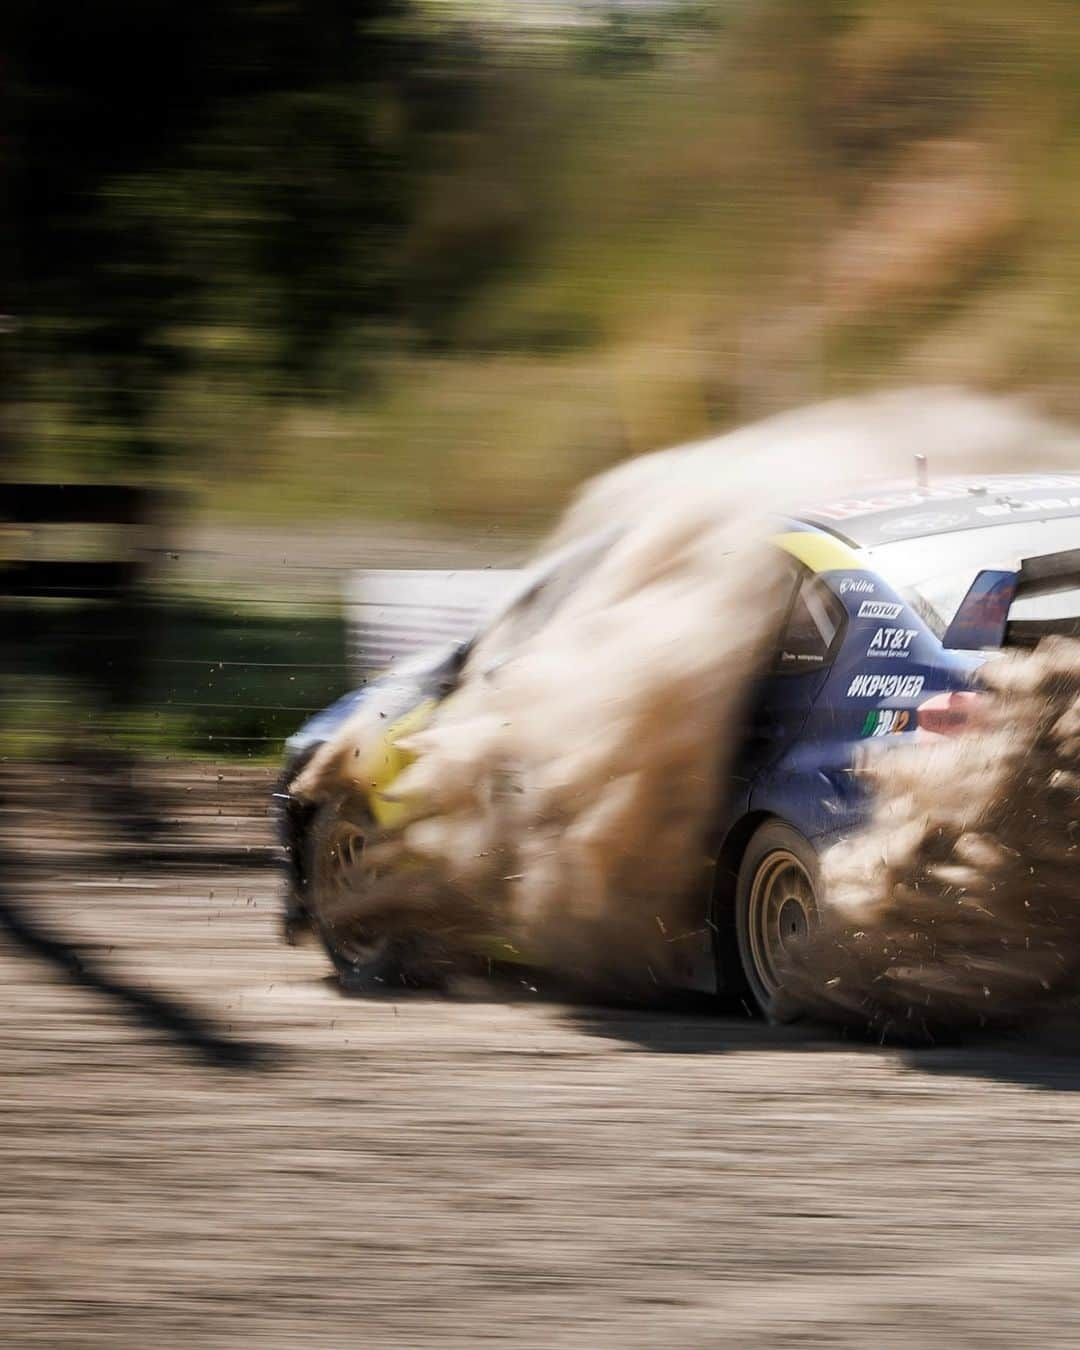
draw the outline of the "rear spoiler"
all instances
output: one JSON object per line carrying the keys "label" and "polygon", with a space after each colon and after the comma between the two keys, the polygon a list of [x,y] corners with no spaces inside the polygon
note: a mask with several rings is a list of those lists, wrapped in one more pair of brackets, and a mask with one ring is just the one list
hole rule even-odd
{"label": "rear spoiler", "polygon": [[[1023,560],[1021,565],[1010,611],[1017,601],[1027,598],[1080,590],[1080,548]],[[1042,637],[1055,634],[1080,638],[1080,612],[1066,617],[1041,620],[1014,620],[1010,617],[1006,622],[1003,646],[1034,646]]]}
{"label": "rear spoiler", "polygon": [[1018,601],[1080,589],[1080,548],[1023,559],[1016,571],[990,569],[979,571],[942,638],[944,647],[970,650],[1006,647],[1034,647],[1042,637],[1055,635],[1080,638],[1080,605],[1074,615],[1041,619],[1013,619],[1010,614]]}

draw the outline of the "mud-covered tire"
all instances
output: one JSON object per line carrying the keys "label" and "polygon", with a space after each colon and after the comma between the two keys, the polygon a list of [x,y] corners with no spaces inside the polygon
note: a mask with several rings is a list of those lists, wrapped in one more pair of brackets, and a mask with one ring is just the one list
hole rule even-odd
{"label": "mud-covered tire", "polygon": [[314,929],[333,964],[342,987],[350,992],[369,994],[392,992],[414,982],[408,975],[408,944],[399,937],[363,928],[337,916],[335,900],[348,890],[365,886],[374,874],[367,873],[364,853],[376,827],[361,803],[347,799],[325,803],[315,812],[307,832],[305,847],[305,905]]}
{"label": "mud-covered tire", "polygon": [[778,821],[770,821],[761,826],[751,838],[740,862],[735,894],[735,936],[746,988],[762,1013],[771,1020],[790,1020],[795,1014],[791,1000],[785,996],[780,969],[793,946],[818,924],[820,880],[817,852],[798,831]]}

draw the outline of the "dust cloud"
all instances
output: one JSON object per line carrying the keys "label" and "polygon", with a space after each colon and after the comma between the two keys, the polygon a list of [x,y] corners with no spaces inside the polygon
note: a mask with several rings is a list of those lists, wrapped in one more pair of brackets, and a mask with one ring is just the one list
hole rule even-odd
{"label": "dust cloud", "polygon": [[962,1030],[1020,1027],[1064,1012],[1080,998],[1080,670],[1080,642],[1046,638],[1035,652],[1005,654],[983,667],[980,682],[987,689],[977,716],[963,735],[888,752],[865,769],[875,789],[875,811],[866,831],[828,852],[822,865],[826,905],[821,926],[784,977],[792,1007],[899,1038],[919,1040]]}
{"label": "dust cloud", "polygon": [[[665,981],[664,959],[694,920],[691,904],[708,861],[708,841],[736,755],[755,678],[775,643],[781,615],[780,554],[767,543],[779,513],[891,479],[914,485],[912,456],[926,454],[932,477],[955,471],[998,471],[1076,464],[1078,438],[1017,405],[951,389],[903,391],[835,402],[780,416],[725,436],[630,461],[584,486],[543,551],[579,548],[588,562],[563,595],[495,623],[471,651],[459,686],[424,729],[405,742],[416,758],[394,785],[407,822],[378,846],[387,865],[375,890],[361,887],[335,916],[407,913],[449,955],[456,936],[479,924],[528,949],[541,963],[640,988]],[[869,837],[834,874],[845,905],[895,926],[897,885],[914,897],[921,837],[937,837],[904,794],[923,772],[905,758],[888,781]],[[362,799],[386,713],[378,699],[362,709],[314,758],[291,788],[306,803]],[[943,776],[950,756],[969,755],[962,782],[978,779],[991,800],[1017,777],[1017,747],[1000,727],[971,743],[932,752]],[[956,803],[953,810],[955,868],[997,877],[1009,856]],[[803,981],[803,992],[817,1004],[876,1017],[855,984],[863,963],[848,962],[839,986]],[[1025,696],[1031,717],[1065,678],[1061,652],[1044,658],[1052,671]],[[884,837],[896,860],[887,904],[868,856]],[[1004,664],[997,679],[1023,683],[1023,664]],[[1018,819],[1008,821],[1008,847],[1025,850]],[[900,1002],[907,986],[895,978],[889,988]]]}

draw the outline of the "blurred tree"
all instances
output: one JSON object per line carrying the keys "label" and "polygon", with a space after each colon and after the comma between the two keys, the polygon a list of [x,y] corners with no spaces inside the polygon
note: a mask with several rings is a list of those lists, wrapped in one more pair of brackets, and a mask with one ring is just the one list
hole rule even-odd
{"label": "blurred tree", "polygon": [[293,377],[307,378],[345,325],[389,307],[395,237],[408,211],[410,181],[403,105],[424,46],[406,24],[407,0],[112,0],[78,7],[65,0],[11,0],[13,131],[5,156],[12,196],[11,298],[0,303],[18,316],[25,369],[61,370],[68,389],[78,389],[86,416],[125,461],[154,455],[150,415],[166,384],[192,356],[190,333],[203,323],[228,324],[254,331],[259,361]]}
{"label": "blurred tree", "polygon": [[584,27],[578,43],[579,57],[582,67],[587,70],[619,73],[647,66],[653,62],[655,55],[652,39],[656,21],[647,11],[640,13],[629,11],[617,3],[606,7],[595,24]]}

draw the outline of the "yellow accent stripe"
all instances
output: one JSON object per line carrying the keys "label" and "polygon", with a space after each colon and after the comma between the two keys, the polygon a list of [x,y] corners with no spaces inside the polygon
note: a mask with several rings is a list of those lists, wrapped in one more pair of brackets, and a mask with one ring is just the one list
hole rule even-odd
{"label": "yellow accent stripe", "polygon": [[528,953],[516,947],[505,938],[491,935],[476,936],[470,943],[470,948],[480,955],[501,963],[516,965],[526,965],[533,964]]}
{"label": "yellow accent stripe", "polygon": [[398,741],[421,729],[429,720],[436,706],[436,700],[426,699],[411,709],[391,725],[382,741],[365,765],[365,776],[369,786],[369,804],[377,823],[384,828],[394,828],[407,817],[409,809],[406,804],[386,799],[385,795],[399,775],[416,758],[398,745]]}
{"label": "yellow accent stripe", "polygon": [[851,548],[830,535],[813,532],[795,531],[773,536],[773,543],[796,558],[815,573],[837,570],[866,570],[863,563]]}

